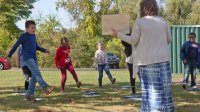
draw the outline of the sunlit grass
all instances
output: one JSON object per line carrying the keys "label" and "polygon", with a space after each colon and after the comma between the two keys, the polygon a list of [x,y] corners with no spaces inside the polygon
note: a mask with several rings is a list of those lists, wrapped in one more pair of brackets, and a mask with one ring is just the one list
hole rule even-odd
{"label": "sunlit grass", "polygon": [[[0,111],[21,111],[19,112],[28,111],[34,111],[63,112],[105,112],[137,112],[140,107],[140,102],[132,101],[121,98],[126,95],[130,95],[131,93],[129,89],[121,89],[120,86],[129,85],[129,76],[128,71],[124,70],[111,70],[111,72],[117,80],[116,84],[112,85],[106,75],[104,75],[103,82],[103,89],[98,88],[98,84],[97,80],[98,76],[98,71],[77,71],[78,77],[82,81],[83,85],[80,89],[76,87],[75,82],[72,77],[70,73],[68,73],[68,78],[66,84],[65,93],[63,94],[60,93],[60,71],[42,71],[42,75],[46,82],[51,85],[55,85],[56,87],[55,91],[49,96],[45,96],[43,91],[42,91],[41,87],[37,86],[35,97],[43,97],[43,100],[38,102],[35,104],[31,104],[30,102],[23,100],[25,96],[15,96],[11,95],[14,88],[23,88],[24,80],[22,74],[20,70],[11,70],[7,71],[0,71]],[[176,111],[179,112],[199,112],[200,102],[200,92],[188,92],[182,89],[180,84],[173,84],[173,95],[175,103]],[[98,92],[101,96],[90,98],[85,98],[80,94],[84,91],[94,91]],[[182,81],[182,75],[178,74],[173,75],[173,82]],[[137,83],[138,87],[137,90],[137,94],[141,94],[139,86],[139,82],[137,79]]]}

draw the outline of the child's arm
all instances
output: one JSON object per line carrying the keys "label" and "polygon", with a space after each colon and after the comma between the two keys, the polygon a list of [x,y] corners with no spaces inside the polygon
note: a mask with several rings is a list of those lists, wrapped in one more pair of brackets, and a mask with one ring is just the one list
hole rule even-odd
{"label": "child's arm", "polygon": [[98,54],[98,52],[96,50],[94,60],[96,64],[98,64],[97,60]]}
{"label": "child's arm", "polygon": [[23,43],[24,39],[23,35],[21,35],[15,44],[14,44],[7,57],[8,61],[12,56],[13,54],[21,43]]}
{"label": "child's arm", "polygon": [[36,42],[36,50],[46,53],[48,53],[50,52],[46,49],[37,45],[39,44]]}
{"label": "child's arm", "polygon": [[54,60],[56,67],[57,68],[59,69],[60,67],[59,61],[60,57],[59,47],[56,52],[56,54]]}
{"label": "child's arm", "polygon": [[182,61],[185,60],[185,52],[186,44],[185,42],[181,48],[180,53],[180,57]]}
{"label": "child's arm", "polygon": [[70,46],[69,48],[68,55],[68,59],[66,61],[67,63],[71,62],[71,57],[70,50]]}

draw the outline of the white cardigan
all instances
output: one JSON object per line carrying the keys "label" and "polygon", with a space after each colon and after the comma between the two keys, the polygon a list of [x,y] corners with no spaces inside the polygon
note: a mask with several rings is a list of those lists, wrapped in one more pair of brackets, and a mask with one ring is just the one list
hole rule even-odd
{"label": "white cardigan", "polygon": [[126,42],[132,45],[135,45],[135,51],[131,52],[134,53],[133,65],[138,66],[143,65],[147,65],[157,63],[170,61],[170,54],[169,50],[168,45],[171,41],[171,35],[169,26],[165,20],[161,17],[157,16],[146,16],[139,19],[137,19],[133,28],[131,36],[128,36],[119,32],[118,31],[117,37]]}

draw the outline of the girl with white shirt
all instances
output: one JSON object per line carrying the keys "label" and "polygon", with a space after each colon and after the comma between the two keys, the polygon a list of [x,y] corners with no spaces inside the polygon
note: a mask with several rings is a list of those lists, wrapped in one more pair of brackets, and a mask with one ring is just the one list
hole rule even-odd
{"label": "girl with white shirt", "polygon": [[102,82],[103,74],[103,70],[105,71],[112,84],[114,84],[116,81],[116,79],[112,77],[112,76],[110,72],[108,62],[107,53],[104,48],[104,46],[102,42],[99,42],[97,46],[98,48],[98,49],[95,53],[95,62],[96,62],[99,74],[98,83],[99,81],[99,87],[102,88]]}
{"label": "girl with white shirt", "polygon": [[116,31],[116,30],[112,29],[112,35],[117,37],[124,41],[135,45],[135,52],[134,57],[133,64],[139,69],[134,71],[137,72],[138,70],[141,78],[142,98],[142,103],[140,111],[143,112],[174,112],[174,106],[172,98],[171,89],[171,80],[170,57],[170,53],[168,45],[171,41],[171,36],[170,29],[167,23],[163,18],[158,15],[158,8],[157,4],[155,0],[142,0],[140,4],[140,12],[141,18],[136,20],[135,24],[133,28],[131,36],[126,35]]}

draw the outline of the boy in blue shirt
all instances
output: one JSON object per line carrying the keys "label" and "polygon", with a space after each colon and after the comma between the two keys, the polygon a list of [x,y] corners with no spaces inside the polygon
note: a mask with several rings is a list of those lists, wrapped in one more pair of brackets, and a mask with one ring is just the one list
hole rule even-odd
{"label": "boy in blue shirt", "polygon": [[51,93],[55,87],[53,86],[49,86],[43,79],[41,75],[40,71],[38,67],[38,63],[36,55],[36,50],[38,50],[45,53],[49,53],[49,51],[41,47],[39,47],[36,41],[36,37],[35,33],[36,29],[36,25],[34,21],[30,20],[27,20],[25,24],[26,32],[20,35],[20,36],[17,41],[12,48],[9,53],[7,58],[9,61],[11,57],[18,47],[20,45],[22,45],[22,53],[24,65],[28,67],[30,69],[32,77],[29,83],[28,91],[27,92],[26,99],[27,99],[33,103],[37,102],[36,101],[34,95],[36,82],[38,82],[41,87],[43,88],[47,95]]}
{"label": "boy in blue shirt", "polygon": [[199,44],[195,42],[196,35],[194,34],[196,33],[190,33],[189,36],[189,41],[185,42],[182,47],[180,53],[180,57],[183,62],[184,66],[184,71],[183,84],[182,86],[185,90],[186,88],[186,86],[188,82],[189,76],[190,73],[191,75],[191,87],[195,89],[197,88],[195,80],[196,80],[196,71],[198,60],[198,54]]}

